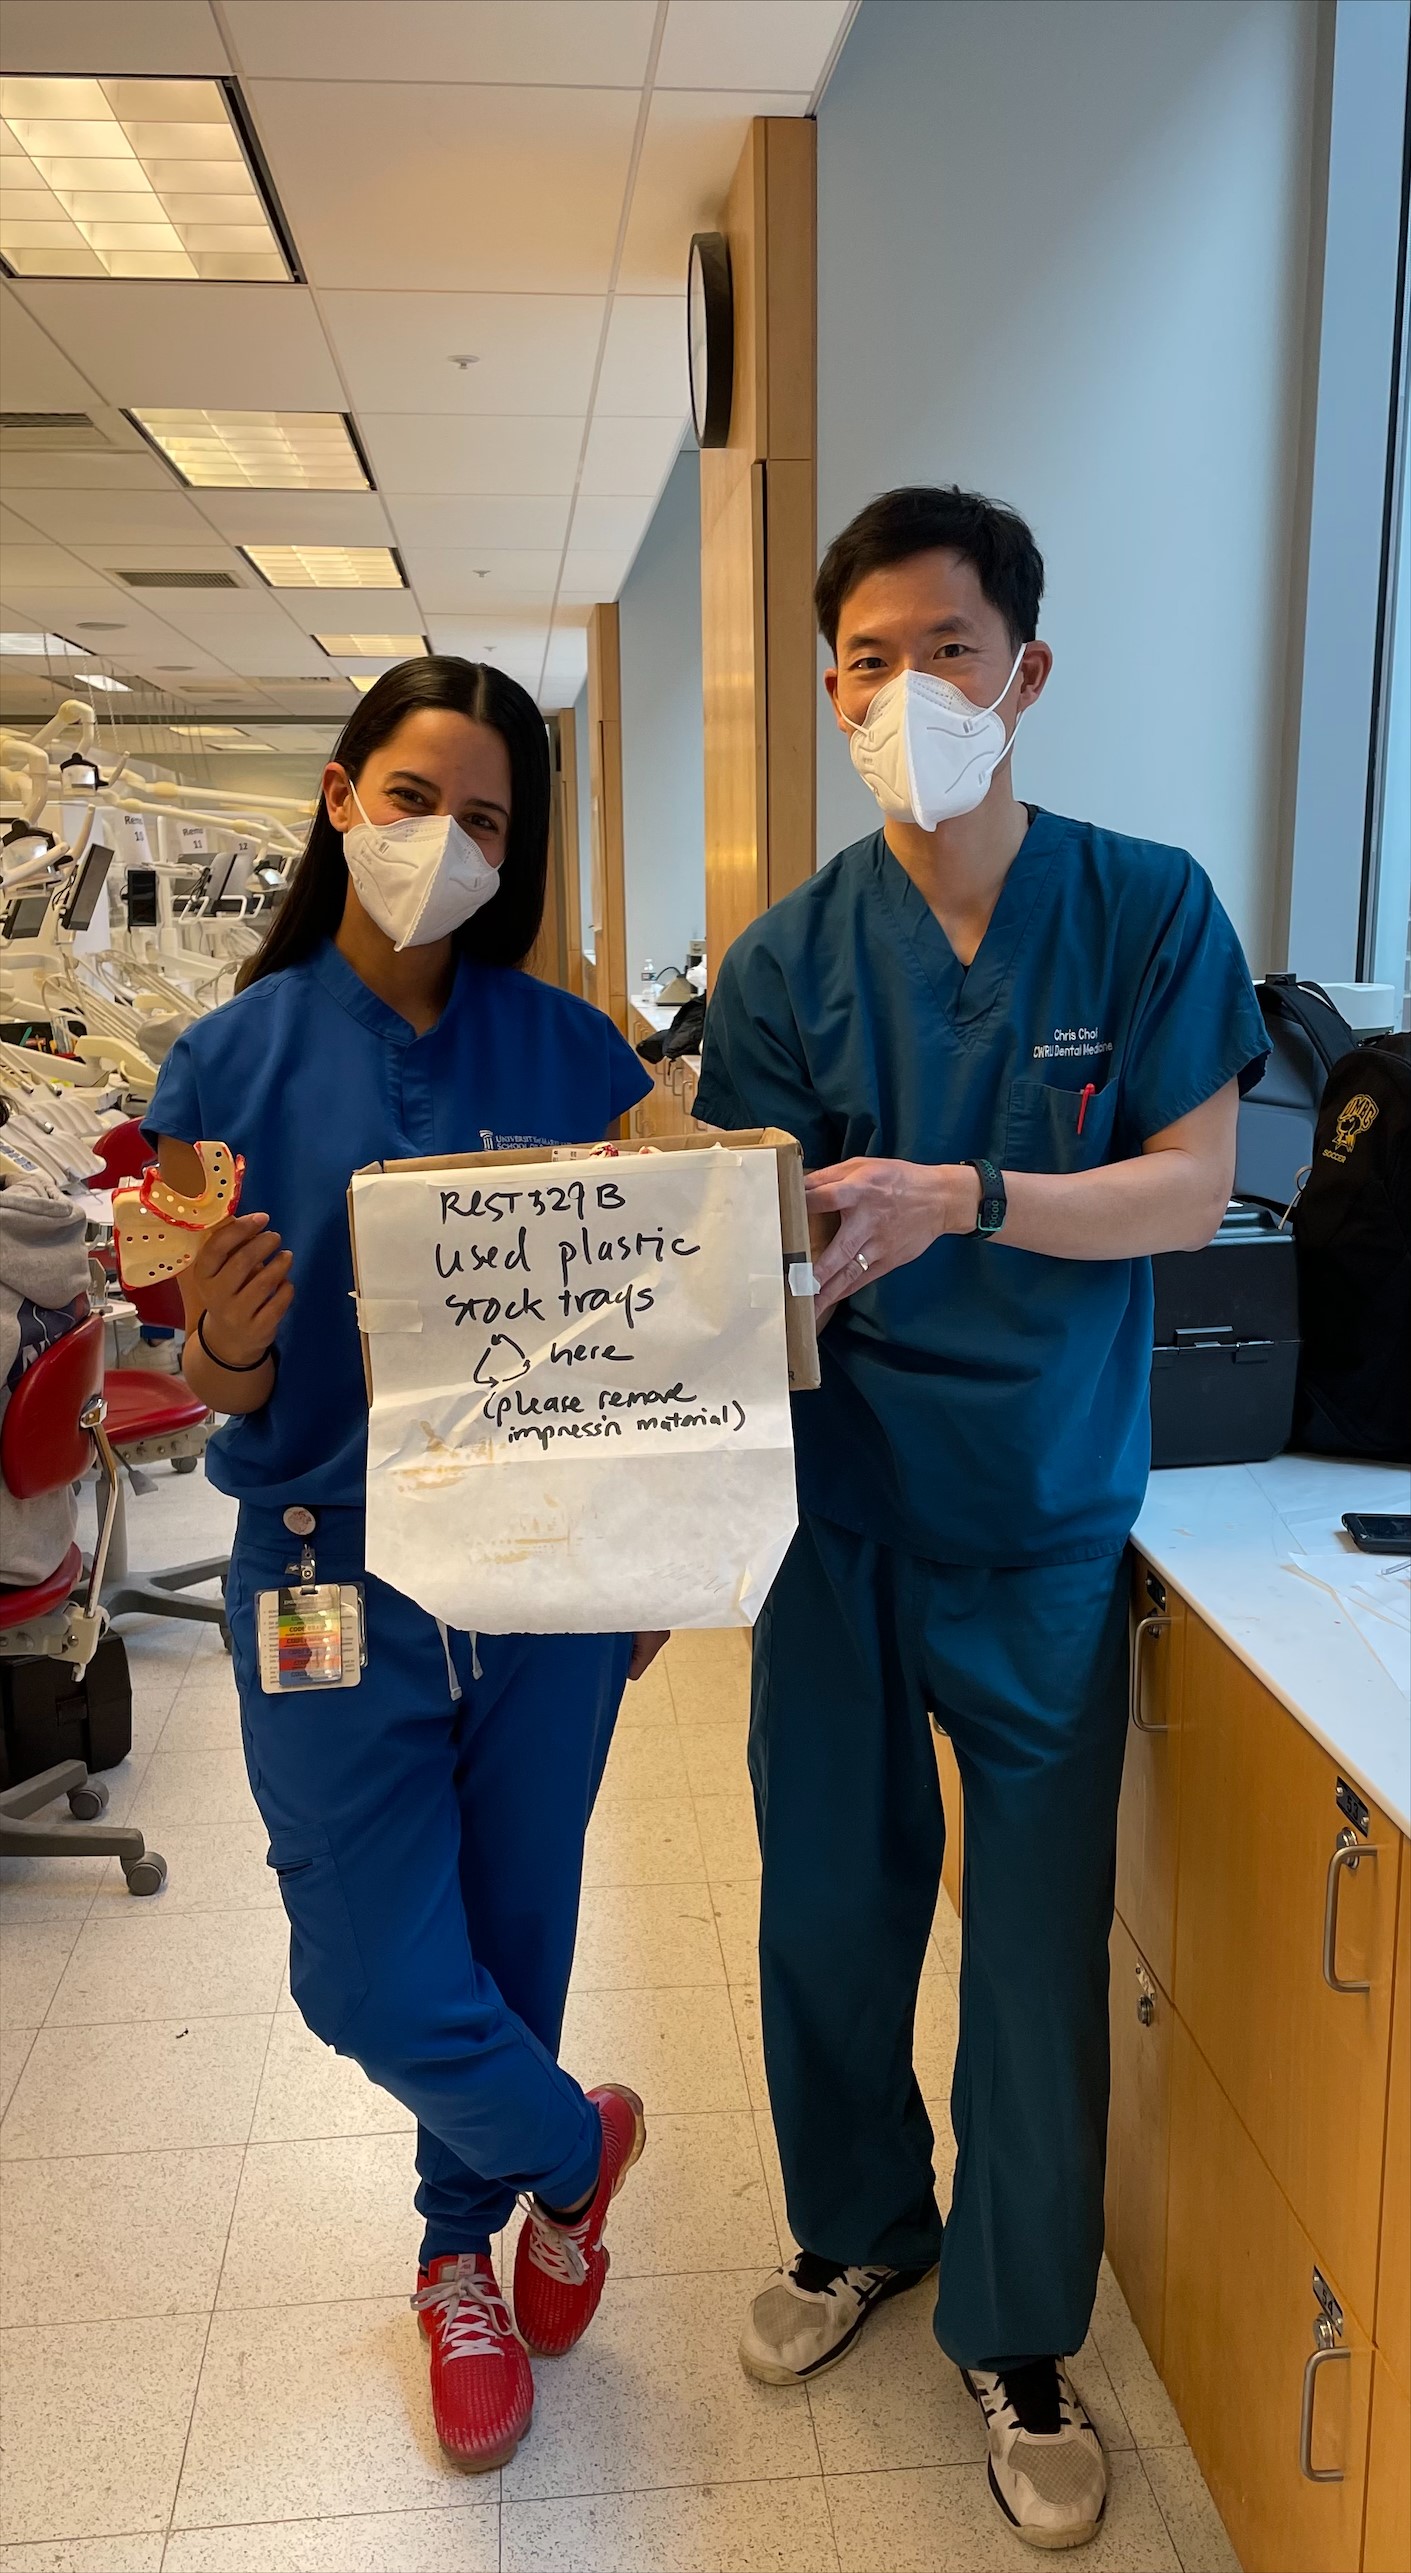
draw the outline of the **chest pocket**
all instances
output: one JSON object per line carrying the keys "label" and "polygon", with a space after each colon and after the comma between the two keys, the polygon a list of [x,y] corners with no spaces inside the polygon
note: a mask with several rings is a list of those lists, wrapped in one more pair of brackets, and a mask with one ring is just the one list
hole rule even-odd
{"label": "chest pocket", "polygon": [[1116,1084],[1110,1083],[1085,1095],[1083,1089],[1034,1081],[1015,1081],[1009,1089],[1004,1156],[1005,1165],[1017,1171],[1063,1174],[1099,1167],[1110,1159],[1115,1119]]}

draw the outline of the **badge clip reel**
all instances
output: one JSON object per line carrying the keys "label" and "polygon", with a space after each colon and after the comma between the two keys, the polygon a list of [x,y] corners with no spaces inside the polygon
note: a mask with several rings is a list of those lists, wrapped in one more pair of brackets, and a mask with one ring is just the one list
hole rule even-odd
{"label": "badge clip reel", "polygon": [[[261,1684],[266,1695],[347,1689],[359,1685],[367,1660],[363,1592],[357,1583],[317,1583],[311,1524],[291,1531],[302,1538],[300,1558],[285,1571],[298,1577],[298,1585],[256,1593],[256,1638]],[[312,1515],[300,1510],[285,1515],[302,1523]]]}

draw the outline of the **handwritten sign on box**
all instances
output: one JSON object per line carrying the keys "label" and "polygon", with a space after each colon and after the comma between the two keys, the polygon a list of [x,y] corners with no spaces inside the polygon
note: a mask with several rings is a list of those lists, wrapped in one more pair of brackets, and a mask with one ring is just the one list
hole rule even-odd
{"label": "handwritten sign on box", "polygon": [[776,1149],[692,1141],[689,1149],[599,1155],[564,1149],[387,1166],[355,1176],[349,1195],[359,1313],[370,1377],[367,1566],[449,1626],[483,1632],[593,1632],[753,1623],[796,1525],[779,1161]]}

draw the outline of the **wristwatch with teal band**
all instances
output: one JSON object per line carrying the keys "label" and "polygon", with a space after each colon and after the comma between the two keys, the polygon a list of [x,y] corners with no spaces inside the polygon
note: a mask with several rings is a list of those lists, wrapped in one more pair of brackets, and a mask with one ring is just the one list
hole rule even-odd
{"label": "wristwatch with teal band", "polygon": [[1003,1176],[999,1168],[986,1158],[974,1158],[969,1163],[980,1179],[981,1196],[975,1232],[983,1236],[992,1236],[1000,1231],[1007,1215],[1007,1198]]}

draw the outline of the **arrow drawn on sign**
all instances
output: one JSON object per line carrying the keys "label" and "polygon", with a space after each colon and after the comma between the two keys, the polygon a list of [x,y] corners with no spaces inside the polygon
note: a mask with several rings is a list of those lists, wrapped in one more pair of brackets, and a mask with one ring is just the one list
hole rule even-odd
{"label": "arrow drawn on sign", "polygon": [[[515,1380],[529,1373],[530,1363],[527,1355],[513,1338],[506,1334],[494,1333],[474,1372],[473,1382],[479,1387],[492,1388]],[[505,1354],[497,1359],[496,1352]],[[511,1356],[514,1363],[508,1363]]]}

